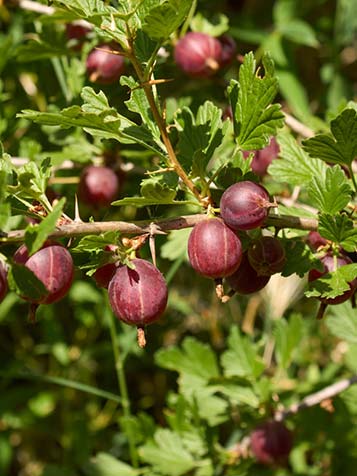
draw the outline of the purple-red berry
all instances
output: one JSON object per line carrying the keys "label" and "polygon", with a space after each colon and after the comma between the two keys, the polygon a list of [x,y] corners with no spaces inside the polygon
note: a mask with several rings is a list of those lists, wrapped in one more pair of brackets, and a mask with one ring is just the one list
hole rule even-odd
{"label": "purple-red berry", "polygon": [[227,281],[231,288],[238,293],[244,295],[253,293],[258,291],[265,287],[271,277],[269,276],[258,275],[256,271],[251,265],[248,258],[248,254],[247,251],[243,253],[241,264],[238,268],[231,276],[227,277]]}
{"label": "purple-red berry", "polygon": [[167,304],[168,292],[166,283],[160,271],[151,263],[143,259],[135,258],[132,262],[136,269],[132,269],[125,265],[118,267],[114,276],[109,284],[108,291],[109,299],[112,310],[119,319],[128,324],[142,327],[159,319],[165,309]]}
{"label": "purple-red berry", "polygon": [[[267,170],[272,161],[277,158],[279,153],[280,149],[275,137],[272,137],[268,145],[262,149],[255,151],[251,164],[251,168],[256,175],[260,177],[264,177],[267,173]],[[250,154],[248,151],[244,151],[243,154],[246,159]]]}
{"label": "purple-red berry", "polygon": [[111,168],[104,166],[97,166],[91,165],[84,168],[81,174],[78,189],[78,195],[80,200],[87,205],[97,209],[109,206],[118,196],[120,186],[118,176]]}
{"label": "purple-red berry", "polygon": [[262,237],[252,242],[248,249],[248,256],[250,264],[256,271],[260,275],[270,276],[283,270],[286,260],[285,250],[279,239],[271,236],[262,236]]}
{"label": "purple-red berry", "polygon": [[174,58],[177,65],[189,76],[206,78],[215,74],[220,67],[220,63],[222,58],[222,47],[220,41],[216,38],[204,33],[194,32],[189,32],[177,42],[174,52]]}
{"label": "purple-red berry", "polygon": [[219,37],[218,38],[219,43],[220,42],[222,50],[221,55],[219,61],[220,67],[224,67],[227,66],[233,61],[236,54],[236,44],[234,40],[231,36],[225,34]]}
{"label": "purple-red berry", "polygon": [[92,50],[87,57],[86,66],[88,76],[91,82],[95,82],[101,84],[110,84],[116,82],[124,72],[125,68],[125,64],[123,56],[119,53],[120,51],[118,46],[114,44],[101,44]]}
{"label": "purple-red berry", "polygon": [[38,304],[49,304],[60,300],[66,295],[70,288],[72,283],[74,272],[73,260],[68,250],[61,245],[53,243],[47,243],[39,250],[29,257],[26,245],[21,245],[14,255],[13,259],[15,263],[24,265],[33,272],[36,277],[42,282],[48,292],[46,295],[40,298],[35,301],[27,296],[21,296],[25,299]]}
{"label": "purple-red berry", "polygon": [[234,230],[247,230],[257,228],[263,224],[268,215],[268,210],[271,205],[269,201],[269,195],[267,191],[263,186],[251,181],[243,181],[232,185],[223,193],[220,203],[220,213],[225,223]]}
{"label": "purple-red berry", "polygon": [[310,246],[312,250],[317,251],[320,247],[324,247],[328,244],[328,240],[327,240],[321,236],[319,232],[315,231],[310,231],[307,236],[307,242]]}
{"label": "purple-red berry", "polygon": [[7,274],[7,269],[5,265],[1,260],[0,262],[0,303],[4,299],[8,291]]}
{"label": "purple-red berry", "polygon": [[[101,266],[97,269],[93,275],[93,277],[98,287],[107,288],[117,269],[117,263],[109,262]],[[115,245],[107,245],[104,249],[109,252],[115,252],[119,248]]]}
{"label": "purple-red berry", "polygon": [[242,258],[242,246],[240,240],[236,234],[218,218],[209,218],[196,224],[190,234],[188,244],[188,254],[191,265],[196,271],[204,276],[211,278],[221,278],[231,275],[238,267]]}
{"label": "purple-red berry", "polygon": [[293,445],[293,434],[282,422],[276,421],[267,421],[255,428],[250,435],[250,444],[251,450],[258,462],[267,465],[277,466],[286,464]]}

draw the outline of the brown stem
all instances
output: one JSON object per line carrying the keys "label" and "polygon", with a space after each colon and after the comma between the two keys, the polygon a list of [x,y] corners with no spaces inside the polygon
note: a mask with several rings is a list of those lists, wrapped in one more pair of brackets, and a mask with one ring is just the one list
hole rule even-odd
{"label": "brown stem", "polygon": [[[206,214],[193,214],[160,220],[156,220],[154,228],[152,221],[125,222],[121,221],[85,222],[74,221],[57,226],[55,231],[49,234],[48,238],[59,239],[57,238],[79,237],[85,235],[97,235],[111,231],[118,231],[123,234],[133,235],[148,234],[162,234],[174,230],[178,230],[192,227],[203,220],[207,219]],[[293,228],[303,230],[317,230],[318,221],[316,219],[273,215],[267,218],[264,225],[282,228]],[[7,233],[3,232],[0,233],[0,243],[23,242],[25,235],[25,230],[14,230]]]}
{"label": "brown stem", "polygon": [[178,160],[167,131],[166,124],[157,106],[152,90],[149,78],[145,78],[142,68],[135,55],[132,49],[128,53],[128,57],[134,67],[140,83],[144,91],[150,106],[154,119],[157,124],[160,131],[161,137],[167,151],[170,163],[182,181],[199,201],[203,206],[207,207],[210,201],[206,197],[202,197],[199,191],[193,182],[188,176]]}
{"label": "brown stem", "polygon": [[285,123],[295,132],[296,132],[302,136],[308,138],[312,137],[315,135],[314,131],[305,125],[289,114],[285,112],[284,111],[285,119]]}
{"label": "brown stem", "polygon": [[298,412],[303,409],[308,408],[321,403],[325,400],[330,399],[334,397],[342,392],[357,382],[357,375],[354,375],[350,378],[344,379],[340,381],[328,386],[321,390],[305,397],[302,401],[294,404],[287,408],[277,411],[274,416],[274,420],[281,421],[287,417]]}

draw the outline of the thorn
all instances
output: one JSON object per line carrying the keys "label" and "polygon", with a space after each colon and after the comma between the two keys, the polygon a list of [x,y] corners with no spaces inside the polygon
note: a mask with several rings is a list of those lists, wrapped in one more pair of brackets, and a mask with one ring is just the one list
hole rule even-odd
{"label": "thorn", "polygon": [[150,229],[149,244],[151,254],[154,266],[156,267],[156,258],[155,239],[155,231],[156,225],[153,223],[151,223],[149,229]]}
{"label": "thorn", "polygon": [[80,216],[78,200],[77,193],[75,196],[75,217],[73,221],[73,222],[78,223],[83,223],[83,221]]}

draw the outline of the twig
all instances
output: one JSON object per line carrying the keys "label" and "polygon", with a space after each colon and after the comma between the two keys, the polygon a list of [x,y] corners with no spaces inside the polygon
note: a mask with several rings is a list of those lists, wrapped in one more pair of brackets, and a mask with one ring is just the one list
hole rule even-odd
{"label": "twig", "polygon": [[[18,7],[22,8],[24,10],[30,11],[41,14],[46,15],[52,15],[56,12],[55,8],[47,5],[41,4],[35,1],[29,0],[18,0],[17,3]],[[88,28],[92,28],[92,24],[84,20],[78,19],[80,20],[76,20],[76,24],[84,26]]]}
{"label": "twig", "polygon": [[314,136],[315,135],[314,131],[305,125],[289,114],[285,112],[284,111],[285,118],[285,122],[291,129],[299,134],[304,137],[309,138]]}
{"label": "twig", "polygon": [[[194,214],[155,221],[156,228],[153,232],[153,221],[126,222],[122,221],[84,222],[76,222],[68,223],[57,226],[56,230],[49,234],[48,238],[78,237],[84,235],[98,235],[110,231],[118,231],[124,234],[135,235],[155,233],[155,234],[192,227],[196,224],[206,219],[206,214]],[[280,228],[292,228],[304,230],[317,230],[318,222],[316,219],[272,215],[266,219],[265,226],[274,226]],[[3,233],[0,239],[0,243],[20,242],[24,240],[25,234],[25,230],[14,230],[7,233]]]}
{"label": "twig", "polygon": [[350,378],[345,379],[328,386],[321,390],[317,392],[307,396],[300,402],[296,403],[285,409],[280,410],[275,413],[274,418],[275,420],[280,421],[293,414],[295,414],[302,409],[308,408],[318,404],[339,394],[357,382],[357,375],[355,375]]}
{"label": "twig", "polygon": [[37,2],[30,0],[19,0],[18,2],[18,6],[23,9],[25,10],[32,11],[38,13],[47,15],[51,15],[54,14],[55,10],[53,7],[41,4]]}

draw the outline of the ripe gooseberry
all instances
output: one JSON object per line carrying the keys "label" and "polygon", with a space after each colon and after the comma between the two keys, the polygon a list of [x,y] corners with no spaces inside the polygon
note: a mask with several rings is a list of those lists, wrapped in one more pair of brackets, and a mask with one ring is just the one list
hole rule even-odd
{"label": "ripe gooseberry", "polygon": [[231,276],[227,277],[227,281],[231,288],[236,292],[243,295],[250,294],[256,292],[260,290],[269,282],[270,276],[263,276],[259,275],[256,271],[251,265],[249,261],[247,250],[243,254],[241,263],[238,268]]}
{"label": "ripe gooseberry", "polygon": [[90,81],[102,84],[110,84],[118,80],[123,73],[125,68],[125,64],[123,56],[114,52],[120,52],[118,45],[114,44],[101,44],[91,51],[88,56],[86,62],[86,68]]}
{"label": "ripe gooseberry", "polygon": [[175,47],[174,54],[174,58],[177,65],[189,76],[206,78],[213,75],[219,69],[222,56],[222,46],[218,39],[208,34],[197,32],[189,32],[178,41]]}
{"label": "ripe gooseberry", "polygon": [[219,37],[218,38],[218,42],[219,40],[222,50],[221,55],[219,61],[220,67],[224,67],[229,65],[233,60],[236,52],[236,44],[234,40],[231,36],[225,34]]}
{"label": "ripe gooseberry", "polygon": [[47,291],[47,294],[35,300],[27,296],[21,296],[26,300],[40,304],[48,304],[56,302],[63,298],[67,293],[71,286],[74,273],[73,261],[71,255],[66,248],[59,244],[47,242],[40,250],[29,256],[25,245],[21,245],[13,257],[15,263],[24,265],[33,272],[38,279],[43,283]]}
{"label": "ripe gooseberry", "polygon": [[251,181],[242,181],[232,185],[226,189],[221,198],[220,205],[220,213],[225,223],[234,230],[247,230],[256,228],[262,225],[268,214],[268,210],[272,205],[269,201],[269,195],[267,191],[263,186]]}
{"label": "ripe gooseberry", "polygon": [[5,265],[1,260],[0,262],[0,303],[4,299],[8,291],[7,274],[7,270]]}
{"label": "ripe gooseberry", "polygon": [[218,218],[209,218],[196,224],[190,234],[188,242],[188,254],[191,265],[196,271],[204,276],[215,279],[225,277],[233,274],[240,264],[242,256],[242,247],[241,242],[237,235]]}
{"label": "ripe gooseberry", "polygon": [[319,248],[324,246],[328,244],[328,241],[320,235],[320,233],[316,231],[310,231],[307,236],[307,242],[310,246],[312,250],[317,251]]}
{"label": "ripe gooseberry", "polygon": [[293,445],[293,434],[281,421],[267,421],[256,427],[250,434],[250,444],[251,450],[258,462],[267,465],[282,465],[286,464],[288,458]]}
{"label": "ripe gooseberry", "polygon": [[84,168],[80,176],[80,180],[78,186],[78,195],[80,200],[87,205],[96,209],[109,206],[111,202],[115,200],[119,192],[119,186],[120,186],[118,177],[115,172],[111,168],[104,166],[97,166],[91,165]]}
{"label": "ripe gooseberry", "polygon": [[248,258],[251,265],[259,275],[269,276],[282,271],[286,261],[285,251],[279,239],[272,236],[263,236],[252,243],[248,249]]}
{"label": "ripe gooseberry", "polygon": [[69,46],[78,51],[82,48],[83,44],[85,41],[86,37],[91,31],[90,25],[87,26],[81,22],[75,22],[68,23],[67,22],[65,26],[67,39],[70,40]]}
{"label": "ripe gooseberry", "polygon": [[[280,149],[275,137],[272,137],[268,145],[262,149],[254,151],[254,155],[251,163],[251,167],[253,171],[256,175],[260,177],[264,177],[267,173],[267,169],[274,159],[276,159],[279,153]],[[246,159],[249,155],[249,152],[245,151],[244,150],[243,155]]]}
{"label": "ripe gooseberry", "polygon": [[166,283],[160,271],[151,263],[143,259],[135,258],[132,262],[136,269],[132,269],[126,265],[117,268],[116,272],[110,282],[108,288],[109,301],[114,314],[122,321],[130,325],[134,325],[138,327],[138,340],[141,347],[145,346],[145,341],[143,331],[143,327],[154,322],[160,318],[166,308],[168,296],[168,292]]}
{"label": "ripe gooseberry", "polygon": [[[97,269],[93,275],[93,277],[98,287],[108,288],[109,284],[115,273],[117,269],[117,263],[109,262],[101,266]],[[115,252],[119,246],[114,245],[107,245],[104,249],[109,252]]]}

